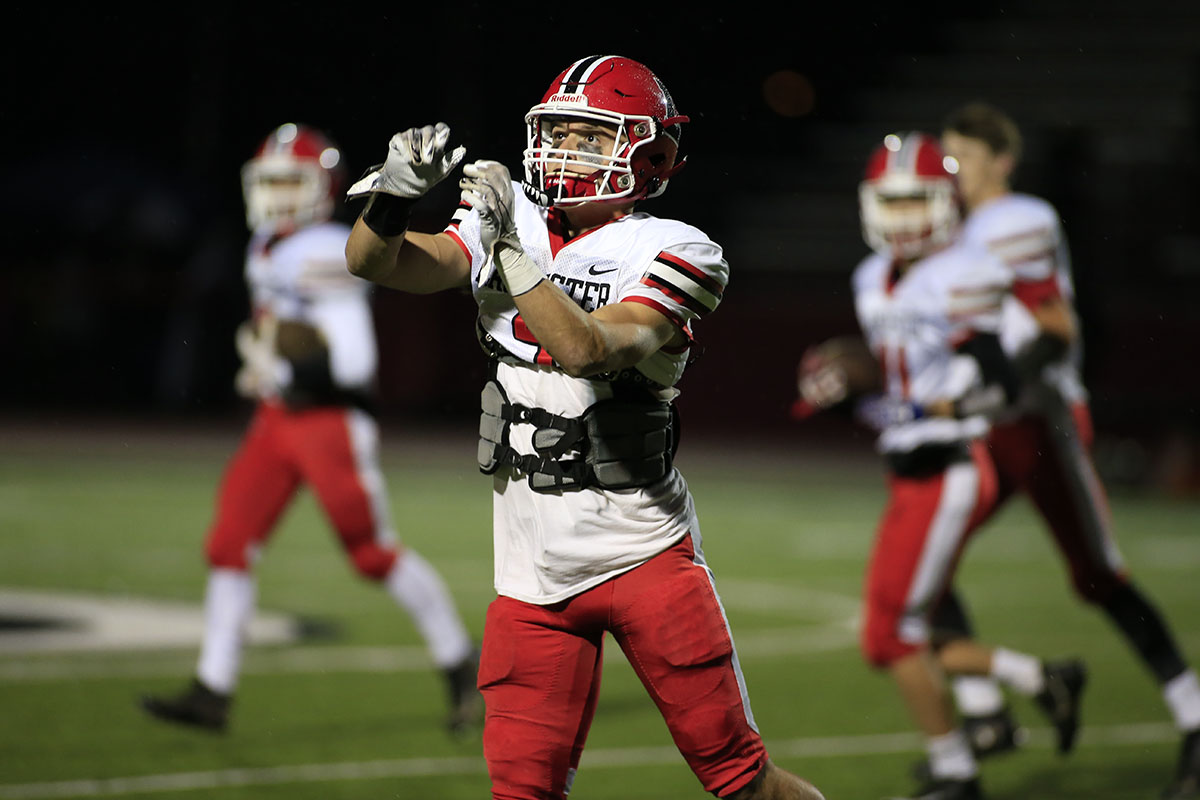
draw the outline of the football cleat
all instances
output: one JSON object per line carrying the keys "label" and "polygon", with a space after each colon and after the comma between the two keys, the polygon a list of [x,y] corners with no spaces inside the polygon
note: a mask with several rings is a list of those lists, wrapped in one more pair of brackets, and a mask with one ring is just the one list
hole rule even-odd
{"label": "football cleat", "polygon": [[1044,663],[1043,668],[1045,687],[1033,698],[1049,718],[1056,731],[1058,752],[1065,755],[1073,749],[1080,720],[1080,697],[1086,683],[1086,668],[1081,660],[1069,660]]}
{"label": "football cleat", "polygon": [[193,679],[192,683],[180,693],[171,697],[145,696],[141,697],[141,707],[152,716],[165,721],[218,732],[222,732],[227,727],[230,707],[232,700],[231,696],[218,693],[212,690],[197,679]]}
{"label": "football cleat", "polygon": [[[992,714],[980,716],[963,716],[962,727],[976,760],[982,760],[1014,751],[1028,740],[1028,732],[1017,724],[1008,707]],[[913,767],[913,776],[920,784],[933,779],[928,760],[921,760]]]}
{"label": "football cleat", "polygon": [[1194,800],[1200,798],[1200,729],[1187,733],[1182,741],[1180,756],[1176,774],[1172,782],[1161,794],[1162,800]]}
{"label": "football cleat", "polygon": [[1013,751],[1023,744],[1029,736],[1025,729],[1018,726],[1009,709],[1005,708],[993,714],[982,716],[965,716],[962,721],[962,726],[976,759],[984,759]]}
{"label": "football cleat", "polygon": [[978,776],[967,780],[945,779],[932,779],[921,787],[915,794],[903,798],[897,797],[887,798],[887,800],[982,800],[983,796]]}
{"label": "football cleat", "polygon": [[474,649],[459,665],[443,670],[447,683],[451,710],[445,724],[451,733],[457,735],[483,723],[484,705],[482,696],[477,687],[480,653],[478,649]]}

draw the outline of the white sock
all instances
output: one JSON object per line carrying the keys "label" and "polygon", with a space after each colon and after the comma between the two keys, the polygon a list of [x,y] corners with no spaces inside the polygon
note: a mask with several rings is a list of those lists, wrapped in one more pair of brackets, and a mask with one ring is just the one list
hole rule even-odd
{"label": "white sock", "polygon": [[473,646],[444,581],[429,563],[414,550],[404,549],[385,579],[386,590],[410,615],[426,642],[434,663],[442,668],[455,666],[468,656]]}
{"label": "white sock", "polygon": [[1006,685],[1024,695],[1033,696],[1044,689],[1044,676],[1040,659],[1030,655],[997,647],[993,652],[991,675]]}
{"label": "white sock", "polygon": [[960,728],[940,736],[930,737],[925,741],[932,775],[936,778],[948,778],[956,780],[967,780],[978,775],[978,767],[965,734]]}
{"label": "white sock", "polygon": [[1163,695],[1178,728],[1184,732],[1200,729],[1200,683],[1194,670],[1188,669],[1163,686]]}
{"label": "white sock", "polygon": [[246,571],[219,568],[209,571],[205,600],[205,632],[197,669],[197,678],[214,691],[224,694],[232,694],[237,683],[245,631],[254,614],[256,601],[256,588],[253,576]]}
{"label": "white sock", "polygon": [[973,675],[955,677],[952,681],[952,687],[957,707],[963,715],[976,717],[996,714],[1005,707],[1005,696],[995,679]]}

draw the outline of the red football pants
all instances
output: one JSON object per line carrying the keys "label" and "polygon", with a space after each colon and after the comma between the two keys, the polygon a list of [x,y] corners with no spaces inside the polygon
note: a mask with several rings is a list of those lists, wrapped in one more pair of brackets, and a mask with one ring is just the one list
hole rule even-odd
{"label": "red football pants", "polygon": [[397,557],[397,547],[388,521],[385,488],[378,462],[378,430],[373,418],[357,409],[321,408],[293,412],[275,404],[259,404],[243,441],[226,469],[218,494],[215,518],[205,543],[210,566],[246,570],[271,534],[281,514],[302,483],[311,487],[357,570],[366,577],[377,580],[385,577]]}
{"label": "red football pants", "polygon": [[879,524],[865,580],[865,605],[861,644],[866,660],[881,668],[928,645],[930,634],[929,615],[948,587],[970,533],[978,527],[996,500],[996,472],[981,442],[972,443],[970,460],[950,465],[946,470],[928,477],[914,478],[888,475],[889,500]]}
{"label": "red football pants", "polygon": [[993,427],[988,442],[998,475],[1000,504],[1019,491],[1026,494],[1045,521],[1059,549],[1068,563],[1074,587],[1081,596],[1090,601],[1101,601],[1127,580],[1126,569],[1112,532],[1106,493],[1091,461],[1092,425],[1087,405],[1080,403],[1054,409],[1046,416],[1029,416]]}
{"label": "red football pants", "polygon": [[594,713],[601,672],[602,641],[605,632],[611,633],[658,707],[680,751],[707,791],[723,795],[741,788],[765,765],[766,753],[754,722],[725,616],[706,567],[696,562],[690,536],[637,568],[553,606],[538,606],[501,595],[488,607],[478,682],[487,706],[483,743],[495,800],[561,800],[570,787]]}

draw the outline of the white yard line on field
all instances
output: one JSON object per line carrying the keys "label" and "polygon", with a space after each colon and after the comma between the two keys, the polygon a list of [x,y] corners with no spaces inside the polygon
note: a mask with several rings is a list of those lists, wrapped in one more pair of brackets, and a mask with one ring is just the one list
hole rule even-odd
{"label": "white yard line on field", "polygon": [[[242,675],[339,673],[375,673],[420,672],[434,669],[425,647],[416,646],[308,646],[248,650]],[[76,657],[0,659],[0,682],[121,679],[175,677],[192,669],[196,658],[193,650],[131,660],[117,655],[91,659]],[[735,629],[735,641],[740,660],[745,661],[827,652],[853,647],[856,642],[856,634],[850,625],[814,625],[750,630],[739,636]],[[605,647],[605,663],[617,663],[626,660],[618,647]]]}
{"label": "white yard line on field", "polygon": [[[17,629],[0,635],[0,681],[166,677],[191,669],[204,628],[201,606],[138,599],[0,589],[0,611],[13,618],[54,622],[45,629]],[[854,647],[857,637],[859,601],[851,596],[787,584],[728,578],[717,583],[725,608],[776,616],[783,623],[769,628],[734,626],[735,641],[741,660],[803,655]],[[328,646],[296,644],[299,624],[284,614],[259,611],[249,634],[251,644],[268,645],[247,650],[244,674],[425,671],[433,667],[425,648],[418,646]],[[624,659],[617,647],[606,649],[606,662]],[[96,657],[79,657],[84,652]]]}
{"label": "white yard line on field", "polygon": [[[0,800],[42,800],[53,798],[112,797],[221,788],[485,773],[484,761],[478,757],[445,757],[311,764],[174,773],[113,778],[10,784],[0,784]],[[921,751],[921,739],[916,733],[890,733],[854,736],[814,737],[767,742],[772,757],[807,758],[891,754]],[[1122,746],[1172,742],[1180,736],[1174,727],[1166,723],[1144,723],[1086,728],[1079,746],[1085,748]],[[680,754],[671,746],[637,748],[610,748],[585,751],[580,768],[584,770],[683,763]],[[1052,736],[1048,729],[1032,730],[1031,744],[1048,746]]]}

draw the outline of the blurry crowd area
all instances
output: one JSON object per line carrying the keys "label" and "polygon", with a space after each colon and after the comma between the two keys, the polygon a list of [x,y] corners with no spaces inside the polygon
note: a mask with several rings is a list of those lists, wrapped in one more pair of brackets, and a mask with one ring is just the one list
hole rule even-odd
{"label": "blurry crowd area", "polygon": [[[845,417],[800,425],[788,418],[798,357],[814,341],[854,330],[849,273],[866,252],[858,228],[857,185],[866,154],[885,133],[909,129],[935,130],[945,113],[963,101],[985,99],[1006,109],[1023,128],[1027,152],[1016,187],[1050,199],[1060,210],[1073,256],[1100,468],[1112,483],[1200,494],[1200,212],[1200,6],[1186,0],[1145,0],[1139,3],[1020,0],[998,6],[930,2],[921,10],[873,2],[787,25],[751,5],[706,19],[658,24],[651,16],[577,36],[535,36],[493,4],[465,3],[422,39],[403,40],[413,21],[396,16],[271,16],[267,10],[200,9],[130,13],[89,7],[61,19],[26,7],[24,30],[52,29],[56,44],[7,69],[11,108],[19,111],[3,181],[3,264],[0,268],[0,354],[7,366],[0,411],[10,422],[85,419],[222,420],[240,418],[246,406],[233,392],[233,331],[246,312],[239,168],[268,130],[287,120],[317,125],[339,141],[354,177],[382,158],[392,132],[444,119],[472,158],[494,157],[519,172],[524,115],[558,71],[579,56],[606,50],[640,59],[656,70],[692,121],[683,134],[689,165],[647,212],[689,220],[724,246],[733,274],[722,308],[698,328],[699,356],[681,385],[685,433],[756,437],[801,448],[863,438]],[[374,297],[381,351],[380,389],[385,430],[413,423],[473,426],[485,362],[473,338],[471,298],[456,293],[420,298],[379,290]],[[413,228],[439,231],[458,200],[448,180],[419,205]]]}

